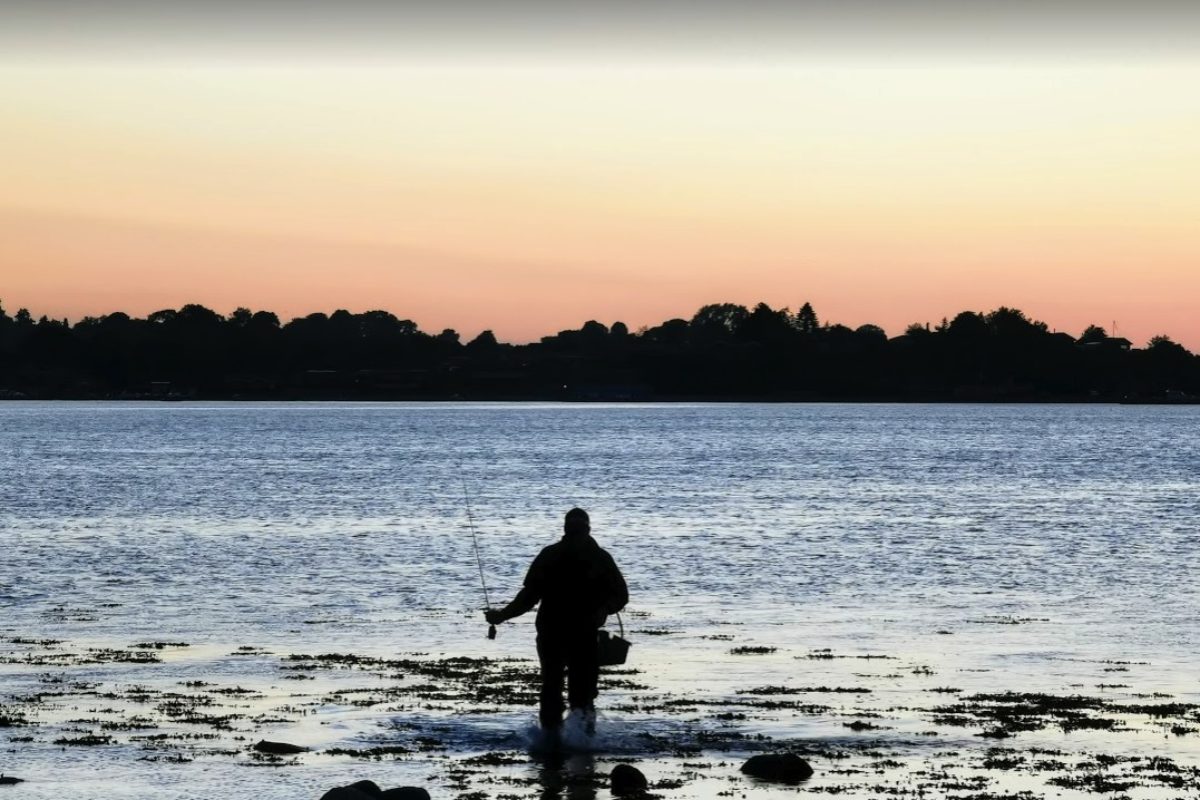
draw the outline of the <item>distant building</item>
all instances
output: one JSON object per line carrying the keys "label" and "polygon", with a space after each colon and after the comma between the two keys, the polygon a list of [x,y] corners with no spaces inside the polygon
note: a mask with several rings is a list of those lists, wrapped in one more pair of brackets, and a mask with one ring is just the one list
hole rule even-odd
{"label": "distant building", "polygon": [[1111,351],[1115,350],[1120,351],[1129,351],[1132,347],[1132,342],[1126,338],[1120,337],[1106,337],[1102,340],[1085,342],[1080,342],[1078,346],[1084,349],[1091,350]]}

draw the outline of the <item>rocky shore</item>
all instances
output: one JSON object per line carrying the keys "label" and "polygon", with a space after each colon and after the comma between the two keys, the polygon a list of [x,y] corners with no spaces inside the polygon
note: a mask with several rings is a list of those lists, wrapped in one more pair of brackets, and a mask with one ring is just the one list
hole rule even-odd
{"label": "rocky shore", "polygon": [[[409,653],[386,657],[346,653],[271,652],[248,644],[230,649],[226,659],[254,658],[275,670],[270,684],[248,686],[216,679],[156,683],[151,677],[191,647],[185,642],[143,642],[124,647],[82,647],[63,641],[9,636],[0,648],[0,668],[25,688],[0,694],[0,737],[4,741],[3,783],[17,796],[32,795],[56,777],[35,767],[87,751],[97,769],[136,761],[167,771],[198,763],[282,768],[311,786],[335,773],[360,777],[294,796],[334,800],[455,798],[459,800],[522,800],[566,793],[574,798],[603,792],[661,798],[730,797],[792,784],[823,794],[942,796],[988,800],[1082,793],[1142,797],[1193,795],[1200,790],[1200,705],[1165,692],[1137,690],[1138,662],[1104,662],[1093,665],[1109,682],[1055,692],[964,691],[930,666],[887,654],[840,653],[824,649],[787,653],[768,646],[729,644],[732,659],[790,659],[796,680],[745,687],[723,695],[664,691],[638,667],[608,670],[603,679],[604,716],[595,745],[559,754],[537,753],[514,725],[536,702],[536,664],[526,660]],[[364,722],[342,736],[319,719],[334,708]],[[390,765],[404,765],[423,782],[386,789]],[[836,662],[853,683],[835,684],[808,680]],[[905,696],[924,702],[893,703],[887,687],[911,684]],[[794,730],[801,722],[813,735],[777,735],[770,730]]]}

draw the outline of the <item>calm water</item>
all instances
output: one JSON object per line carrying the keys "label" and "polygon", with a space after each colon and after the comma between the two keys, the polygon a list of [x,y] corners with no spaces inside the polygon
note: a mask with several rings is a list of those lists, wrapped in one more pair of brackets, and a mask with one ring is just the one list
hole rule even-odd
{"label": "calm water", "polygon": [[[533,628],[526,620],[503,627],[497,642],[486,642],[477,613],[483,602],[464,509],[464,482],[472,500],[492,601],[507,602],[536,550],[557,538],[563,512],[577,504],[591,511],[595,535],[625,570],[633,597],[628,618],[638,663],[661,686],[722,688],[783,679],[797,670],[795,658],[729,659],[726,633],[738,644],[889,654],[928,666],[959,687],[1057,690],[1097,680],[1099,661],[1139,661],[1135,690],[1198,697],[1195,644],[1199,637],[1200,408],[1087,406],[687,405],[662,406],[0,403],[0,635],[50,638],[89,646],[128,645],[153,638],[189,642],[193,649],[168,663],[167,679],[217,674],[248,685],[273,665],[226,655],[241,645],[286,652],[392,653],[403,650],[530,656]],[[97,751],[56,757],[34,742],[7,754],[0,771],[35,774],[51,763],[69,781],[73,764],[122,778],[226,787],[280,781],[319,786],[332,771],[302,779],[209,764],[180,778],[161,765],[133,765]],[[283,732],[316,745],[335,743],[379,722],[359,714],[353,721]],[[41,669],[0,666],[0,696],[24,689]],[[77,673],[98,680],[156,680],[107,666]],[[794,723],[799,733],[821,733],[806,719]]]}

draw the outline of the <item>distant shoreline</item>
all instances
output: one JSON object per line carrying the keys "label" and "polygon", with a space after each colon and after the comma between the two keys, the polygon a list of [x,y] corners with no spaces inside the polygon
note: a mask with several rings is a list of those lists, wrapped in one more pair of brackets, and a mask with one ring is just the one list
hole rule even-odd
{"label": "distant shoreline", "polygon": [[138,320],[120,312],[76,322],[35,319],[26,309],[9,318],[0,308],[0,399],[84,399],[179,400],[647,402],[1118,403],[1189,404],[1200,402],[1200,358],[1164,335],[1140,347],[1093,324],[1076,338],[1005,306],[986,313],[964,311],[934,326],[916,323],[894,338],[869,323],[856,329],[821,321],[807,302],[797,311],[724,303],[704,306],[691,317],[633,331],[619,321],[608,325],[592,320],[529,344],[502,343],[488,330],[465,344],[453,329],[430,334],[386,311],[317,313],[282,323],[273,312],[239,309],[227,317],[199,305],[163,310]]}

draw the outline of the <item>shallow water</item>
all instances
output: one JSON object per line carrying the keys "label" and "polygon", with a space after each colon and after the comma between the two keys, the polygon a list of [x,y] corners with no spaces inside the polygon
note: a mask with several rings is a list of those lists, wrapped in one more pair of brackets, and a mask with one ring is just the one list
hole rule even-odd
{"label": "shallow water", "polygon": [[[614,759],[635,759],[670,798],[773,791],[735,782],[740,755],[758,748],[727,733],[862,752],[876,742],[898,766],[867,773],[877,782],[910,777],[936,754],[937,767],[996,746],[1129,755],[1166,753],[1181,764],[1200,765],[1200,733],[1173,734],[1140,716],[1129,731],[1045,729],[990,742],[972,728],[938,726],[930,710],[955,698],[932,689],[1088,694],[1131,705],[1159,692],[1180,703],[1200,703],[1195,644],[1200,633],[1196,520],[1200,517],[1200,409],[1186,407],[785,405],[219,404],[0,403],[0,597],[5,613],[0,622],[0,702],[87,681],[29,711],[35,725],[0,729],[0,772],[25,776],[24,797],[57,797],[86,785],[90,797],[209,797],[315,797],[332,784],[358,779],[525,796],[558,776],[524,755],[532,712],[518,702],[477,709],[458,701],[366,704],[332,703],[338,688],[365,689],[384,679],[358,670],[321,669],[299,682],[283,669],[290,654],[350,653],[393,659],[406,652],[494,659],[532,656],[532,620],[506,624],[490,643],[477,613],[483,602],[464,507],[464,483],[473,504],[492,600],[507,602],[533,554],[557,537],[563,512],[574,504],[590,509],[597,537],[624,568],[633,595],[627,622],[640,689],[611,688],[596,750],[574,769],[601,775]],[[244,715],[184,763],[139,760],[155,753],[138,733],[114,727],[111,744],[57,747],[53,741],[100,730],[99,721],[140,715],[128,688],[169,692],[192,680],[255,693],[219,696]],[[827,711],[738,707],[738,691],[769,686],[867,690],[800,697]],[[324,749],[406,741],[422,735],[439,745],[380,763],[323,754]],[[515,777],[500,789],[452,779],[457,761],[495,751],[518,753],[515,763],[489,765],[489,774]],[[314,747],[291,767],[253,769],[244,748],[261,737]],[[88,648],[121,648],[154,640],[189,644],[154,652],[162,663],[77,663]],[[1045,775],[1006,770],[992,789],[1046,791]],[[817,754],[815,789],[843,782]],[[156,730],[211,731],[201,725],[156,719]],[[662,705],[663,699],[711,701],[712,706]],[[746,646],[775,647],[775,653],[734,655]],[[11,640],[62,640],[45,647]],[[856,718],[877,728],[846,728]],[[730,766],[686,767],[697,760]]]}

